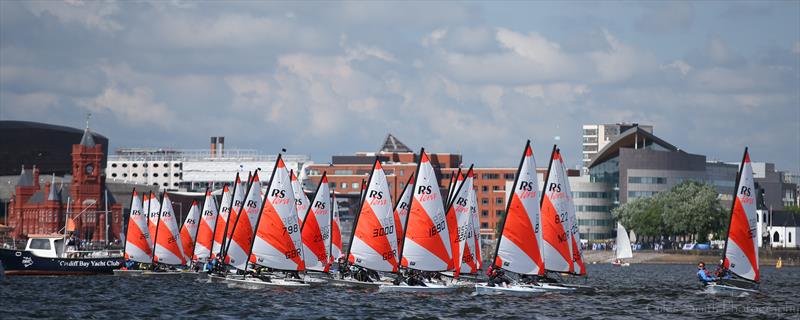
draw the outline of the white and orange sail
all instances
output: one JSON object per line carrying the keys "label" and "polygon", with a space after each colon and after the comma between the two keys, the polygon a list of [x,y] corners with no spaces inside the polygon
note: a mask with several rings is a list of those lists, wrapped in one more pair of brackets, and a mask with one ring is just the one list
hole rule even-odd
{"label": "white and orange sail", "polygon": [[[395,206],[394,210],[395,220],[398,248],[402,248],[402,244],[405,232],[404,232],[411,203],[411,197],[413,192],[414,174],[412,174],[409,178]],[[398,264],[399,262],[399,253],[398,255]]]}
{"label": "white and orange sail", "polygon": [[[470,191],[469,203],[470,213],[472,217],[472,223],[474,238],[474,247],[473,258],[477,267],[477,270],[482,270],[483,265],[482,262],[482,254],[481,250],[482,246],[480,227],[480,220],[478,214],[478,209],[476,192],[474,188],[470,188],[469,193]],[[464,270],[462,266],[462,271]],[[474,176],[473,179],[474,182]]]}
{"label": "white and orange sail", "polygon": [[198,261],[207,261],[211,256],[215,233],[215,229],[218,216],[216,200],[212,194],[211,190],[206,190],[206,192],[197,233],[192,259]]}
{"label": "white and orange sail", "polygon": [[303,258],[303,249],[299,221],[296,211],[297,207],[295,202],[290,173],[287,169],[283,160],[279,154],[274,168],[265,199],[256,227],[256,235],[253,241],[250,262],[266,267],[281,270],[293,270],[300,271],[305,270],[305,264]]}
{"label": "white and orange sail", "polygon": [[458,225],[458,238],[460,257],[458,272],[466,274],[473,274],[479,272],[479,263],[477,260],[475,236],[477,237],[473,223],[473,211],[476,210],[470,201],[473,189],[474,175],[472,168],[470,167],[465,176],[461,175],[457,176],[456,190],[454,194],[449,214],[453,214],[456,216]]}
{"label": "white and orange sail", "polygon": [[[172,204],[166,192],[163,192],[161,209],[159,213],[155,238],[155,248],[153,258],[154,263],[173,265],[181,265],[186,263],[184,256],[179,227],[178,229],[177,218],[174,212]],[[151,199],[151,204],[153,203],[155,199]]]}
{"label": "white and orange sail", "polygon": [[543,246],[543,256],[545,269],[549,271],[574,273],[574,267],[572,259],[571,232],[571,224],[569,220],[569,212],[574,209],[563,162],[556,146],[554,146],[551,155],[547,176],[544,182],[543,196],[541,200],[541,219]]}
{"label": "white and orange sail", "polygon": [[456,240],[457,222],[455,216],[448,216],[444,208],[444,203],[434,169],[426,153],[422,148],[413,190],[412,201],[405,232],[405,237],[401,254],[401,265],[408,268],[425,271],[444,271],[455,270],[459,255]]}
{"label": "white and orange sail", "polygon": [[199,226],[201,211],[199,207],[199,203],[195,200],[193,200],[180,231],[182,247],[184,255],[184,260],[188,262],[192,260],[192,255],[193,255],[196,237]]}
{"label": "white and orange sail", "polygon": [[302,188],[301,184],[293,170],[290,170],[292,184],[292,188],[294,195],[296,207],[296,210],[301,226],[306,213],[309,207],[310,201],[305,193]]}
{"label": "white and orange sail", "polygon": [[756,191],[754,187],[752,166],[747,148],[745,148],[737,182],[725,246],[723,263],[725,268],[729,269],[734,274],[749,281],[759,282],[760,278],[758,248],[756,233],[757,223],[756,200]]}
{"label": "white and orange sail", "polygon": [[135,189],[132,192],[131,208],[128,221],[124,247],[124,259],[142,263],[151,263],[151,241],[147,224],[147,217],[142,208],[142,201],[139,197]]}
{"label": "white and orange sail", "polygon": [[240,270],[246,270],[249,255],[251,251],[256,227],[262,204],[263,196],[261,189],[261,183],[258,176],[258,172],[253,174],[248,191],[238,214],[235,206],[231,211],[231,217],[236,217],[230,238],[227,245],[225,260],[226,263]]}
{"label": "white and orange sail", "polygon": [[332,195],[331,202],[332,211],[331,232],[331,256],[334,261],[336,261],[343,256],[343,246],[342,239],[340,218],[339,217],[338,204],[335,198],[335,195]]}
{"label": "white and orange sail", "polygon": [[537,180],[535,161],[529,140],[526,144],[513,187],[508,200],[505,219],[500,231],[500,235],[496,249],[493,265],[515,273],[532,275],[536,274],[543,275],[545,271],[542,257],[540,225],[540,214],[539,191]]}
{"label": "white and orange sail", "polygon": [[[219,212],[214,230],[214,242],[212,250],[212,258],[215,258],[224,252],[224,250],[228,233],[232,231],[232,227],[233,223],[228,223],[236,220],[230,218],[233,206],[240,207],[244,197],[244,193],[242,190],[247,187],[242,185],[238,172],[232,187],[227,184],[223,186],[223,190]],[[241,198],[238,202],[234,201],[234,195],[238,192]]]}
{"label": "white and orange sail", "polygon": [[379,160],[376,159],[362,199],[349,251],[348,261],[352,264],[364,267],[372,270],[394,272],[398,271],[398,252],[394,210],[387,179],[384,171]]}
{"label": "white and orange sail", "polygon": [[151,245],[154,245],[155,236],[157,228],[159,217],[159,212],[161,209],[161,205],[156,195],[151,191],[149,195],[143,202],[147,205],[143,208],[146,209],[148,213],[148,225],[149,233],[151,236]]}
{"label": "white and orange sail", "polygon": [[581,247],[580,235],[578,223],[576,215],[576,210],[567,173],[567,168],[559,149],[557,149],[559,173],[563,180],[562,189],[564,189],[568,199],[568,203],[564,206],[568,214],[570,245],[572,257],[571,258],[573,266],[572,273],[578,275],[586,275],[586,270]]}
{"label": "white and orange sail", "polygon": [[311,207],[306,211],[301,228],[301,232],[305,265],[307,270],[328,272],[331,260],[331,231],[332,223],[330,190],[326,173],[323,173],[318,187],[314,195]]}

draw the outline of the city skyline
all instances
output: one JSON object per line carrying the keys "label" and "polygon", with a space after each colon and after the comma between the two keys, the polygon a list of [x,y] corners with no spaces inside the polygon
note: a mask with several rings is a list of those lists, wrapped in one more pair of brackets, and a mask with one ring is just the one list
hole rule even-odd
{"label": "city skyline", "polygon": [[537,161],[544,162],[553,143],[559,143],[570,168],[580,165],[582,124],[632,122],[654,125],[658,136],[689,152],[708,155],[709,160],[736,161],[746,145],[750,147],[754,161],[774,162],[779,169],[800,172],[800,16],[797,2],[671,2],[628,5],[610,2],[518,3],[490,6],[483,3],[439,3],[417,4],[379,3],[279,3],[87,2],[0,2],[0,120],[28,120],[82,128],[87,111],[93,113],[92,129],[109,137],[113,148],[144,146],[205,149],[210,136],[226,136],[228,148],[248,148],[276,154],[283,148],[324,163],[330,156],[378,149],[382,138],[390,132],[413,148],[464,154],[465,163],[504,167],[515,166],[519,147],[532,138]]}

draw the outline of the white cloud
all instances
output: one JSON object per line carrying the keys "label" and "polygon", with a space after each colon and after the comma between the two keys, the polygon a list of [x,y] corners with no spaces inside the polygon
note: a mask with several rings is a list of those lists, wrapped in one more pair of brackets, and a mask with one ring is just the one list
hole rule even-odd
{"label": "white cloud", "polygon": [[78,104],[93,112],[104,113],[111,113],[122,124],[129,126],[143,126],[156,125],[165,129],[176,126],[174,114],[165,104],[154,100],[154,94],[152,89],[144,87],[136,87],[129,91],[122,90],[115,87],[108,87],[99,95],[90,99],[82,99],[78,101]]}
{"label": "white cloud", "polygon": [[120,11],[119,7],[115,1],[91,1],[72,0],[68,1],[30,1],[24,2],[30,12],[40,18],[46,14],[54,16],[63,23],[68,24],[76,23],[82,25],[88,29],[93,29],[105,32],[112,32],[122,30],[123,26],[112,17]]}
{"label": "white cloud", "polygon": [[673,63],[663,65],[661,66],[662,70],[674,70],[678,72],[683,76],[685,76],[693,69],[691,65],[690,65],[686,62],[682,60],[676,60],[672,62]]}
{"label": "white cloud", "polygon": [[650,53],[642,51],[621,42],[606,30],[603,30],[604,37],[609,46],[609,50],[591,52],[589,56],[594,63],[599,80],[606,82],[616,82],[628,79],[637,73],[645,73],[654,69],[657,64],[657,59]]}

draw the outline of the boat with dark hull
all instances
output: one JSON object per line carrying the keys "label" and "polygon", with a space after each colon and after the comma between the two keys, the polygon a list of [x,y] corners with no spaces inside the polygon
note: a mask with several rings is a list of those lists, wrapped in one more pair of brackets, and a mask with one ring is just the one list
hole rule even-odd
{"label": "boat with dark hull", "polygon": [[123,259],[121,255],[105,251],[88,252],[72,251],[66,251],[65,238],[61,235],[31,235],[24,250],[6,249],[0,248],[0,260],[4,266],[6,275],[77,275],[112,274],[114,269],[119,269],[123,264]]}

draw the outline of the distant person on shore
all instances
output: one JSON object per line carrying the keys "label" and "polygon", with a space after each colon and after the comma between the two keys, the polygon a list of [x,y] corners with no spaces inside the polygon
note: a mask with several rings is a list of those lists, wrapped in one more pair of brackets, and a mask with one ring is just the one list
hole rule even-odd
{"label": "distant person on shore", "polygon": [[709,274],[705,267],[705,265],[703,261],[699,262],[697,268],[698,268],[697,275],[699,280],[705,285],[706,285],[710,282],[716,281],[718,279],[713,276]]}

